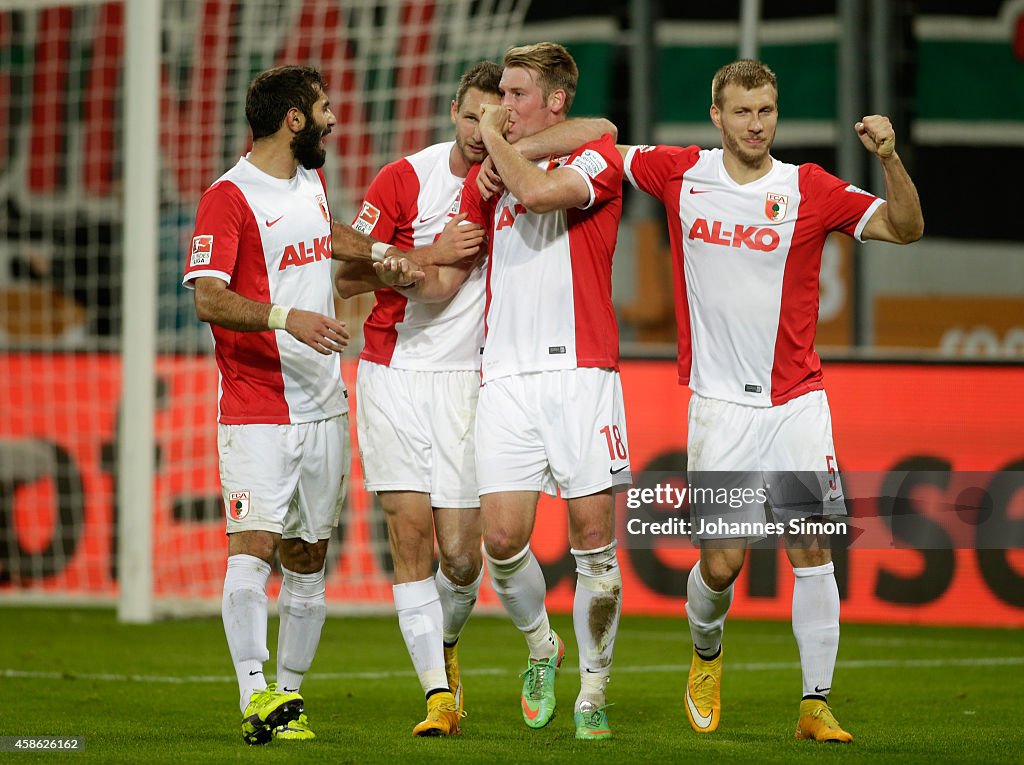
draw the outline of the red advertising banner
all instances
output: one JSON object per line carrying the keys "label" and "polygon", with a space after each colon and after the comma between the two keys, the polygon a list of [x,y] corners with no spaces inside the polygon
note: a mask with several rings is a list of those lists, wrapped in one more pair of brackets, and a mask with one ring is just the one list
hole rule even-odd
{"label": "red advertising banner", "polygon": [[[1024,366],[974,366],[848,363],[831,363],[824,368],[840,472],[883,484],[887,476],[911,471],[984,471],[1007,477],[1014,489],[1005,501],[1009,522],[1024,528],[1024,397],[1018,393],[1024,385]],[[958,537],[945,549],[850,549],[835,554],[845,620],[974,625],[1024,625],[1024,550],[975,550]],[[630,361],[622,369],[634,482],[642,482],[644,470],[674,471],[685,465],[686,415],[690,391],[676,384],[675,364],[662,361]],[[623,502],[619,502],[619,538],[626,612],[681,615],[687,574],[700,555],[694,549],[629,549]],[[783,550],[753,550],[736,585],[732,614],[747,617],[789,618],[792,593],[792,570]],[[570,571],[563,503],[545,499],[533,540],[540,560]],[[927,516],[929,504],[955,504],[958,490],[952,481],[947,492],[934,486],[920,509]],[[867,501],[851,509],[855,525],[869,528],[879,523],[877,509]],[[559,608],[571,608],[571,578],[567,574],[549,603]],[[880,496],[884,493],[879,485],[866,493]]]}
{"label": "red advertising banner", "polygon": [[[117,589],[115,497],[118,416],[122,381],[119,358],[111,355],[7,353],[0,356],[0,374],[6,385],[0,409],[0,594],[32,590],[109,598]],[[825,366],[840,471],[868,483],[866,495],[883,496],[888,478],[915,470],[982,473],[991,476],[1003,523],[1019,541],[1024,520],[1024,367],[837,363]],[[906,508],[946,533],[951,543],[934,549],[852,547],[835,551],[845,620],[1024,627],[1024,550],[971,542],[971,526],[945,532],[931,505],[955,503],[960,488],[953,482],[919,487]],[[138,511],[155,513],[154,578],[160,596],[185,599],[218,597],[223,576],[225,547],[216,450],[216,373],[211,356],[165,356],[158,359],[157,478],[152,497],[138,497]],[[628,361],[622,367],[634,480],[642,481],[645,474],[685,471],[687,390],[677,385],[674,361]],[[360,604],[390,604],[390,568],[383,519],[374,499],[362,490],[359,460],[353,460],[349,499],[329,559],[329,600]],[[619,496],[619,535],[626,613],[682,615],[687,573],[699,556],[693,548],[630,545],[624,495]],[[755,548],[736,586],[733,614],[742,617],[789,618],[793,575],[783,551]],[[568,548],[565,503],[543,497],[532,543],[549,583],[549,608],[570,611],[576,567]],[[870,532],[883,523],[870,498],[852,505],[853,523]],[[344,372],[351,387],[355,364],[347,363]],[[494,594],[485,588],[481,602],[495,604]]]}

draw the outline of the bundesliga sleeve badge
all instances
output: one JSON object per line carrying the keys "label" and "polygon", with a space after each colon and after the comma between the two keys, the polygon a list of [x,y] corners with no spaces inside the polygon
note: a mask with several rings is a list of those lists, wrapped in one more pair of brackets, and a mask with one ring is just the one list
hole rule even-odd
{"label": "bundesliga sleeve badge", "polygon": [[190,262],[190,267],[194,267],[209,264],[212,257],[213,235],[199,235],[192,238],[192,244]]}
{"label": "bundesliga sleeve badge", "polygon": [[371,234],[380,216],[380,210],[370,203],[364,200],[360,212],[351,226],[359,232],[365,235]]}

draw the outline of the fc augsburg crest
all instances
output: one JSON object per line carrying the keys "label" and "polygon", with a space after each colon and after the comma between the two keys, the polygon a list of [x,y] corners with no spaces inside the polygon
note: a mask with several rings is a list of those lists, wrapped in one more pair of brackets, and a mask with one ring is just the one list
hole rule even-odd
{"label": "fc augsburg crest", "polygon": [[237,521],[243,520],[248,515],[250,507],[250,497],[251,493],[248,489],[241,491],[230,491],[228,499],[228,513],[230,518]]}
{"label": "fc augsburg crest", "polygon": [[788,204],[788,198],[786,195],[773,193],[766,193],[765,213],[769,221],[778,222],[784,219],[786,215]]}

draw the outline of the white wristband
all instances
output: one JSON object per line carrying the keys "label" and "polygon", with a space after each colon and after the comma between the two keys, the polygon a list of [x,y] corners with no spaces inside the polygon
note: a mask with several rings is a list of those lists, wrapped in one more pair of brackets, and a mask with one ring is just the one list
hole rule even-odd
{"label": "white wristband", "polygon": [[281,330],[285,329],[287,317],[291,309],[290,307],[281,306],[276,304],[271,307],[268,319],[268,328],[272,330]]}
{"label": "white wristband", "polygon": [[387,254],[391,247],[391,245],[383,242],[374,242],[371,247],[371,260],[374,262],[382,262],[386,259]]}

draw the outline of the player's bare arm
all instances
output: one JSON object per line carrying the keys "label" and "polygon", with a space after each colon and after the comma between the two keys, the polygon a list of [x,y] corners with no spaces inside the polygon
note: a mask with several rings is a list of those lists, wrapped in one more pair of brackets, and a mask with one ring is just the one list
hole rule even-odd
{"label": "player's bare arm", "polygon": [[538,133],[520,138],[513,147],[526,158],[535,161],[548,157],[565,155],[571,153],[584,144],[599,139],[606,134],[610,134],[613,141],[618,137],[617,125],[604,118],[572,118],[548,127]]}
{"label": "player's bare arm", "polygon": [[472,259],[478,254],[485,238],[485,232],[482,226],[472,223],[466,223],[467,213],[460,213],[452,218],[445,226],[438,238],[432,244],[403,253],[390,253],[394,255],[404,255],[421,267],[433,265],[439,266],[456,264],[468,258]]}
{"label": "player's bare arm", "polygon": [[295,308],[280,307],[252,300],[229,290],[227,283],[217,277],[200,277],[195,280],[194,300],[198,318],[202,321],[236,331],[250,332],[265,331],[277,327],[271,327],[272,310],[278,308],[277,318],[287,309],[283,329],[299,341],[324,355],[344,351],[350,336],[345,324],[325,315]]}
{"label": "player's bare arm", "polygon": [[417,265],[405,257],[389,256],[382,262],[374,263],[373,267],[377,277],[384,285],[395,289],[414,288],[420,280],[426,275]]}
{"label": "player's bare arm", "polygon": [[423,267],[423,276],[407,286],[397,288],[401,293],[412,300],[423,303],[439,303],[448,301],[457,293],[474,268],[478,268],[484,252],[480,252],[476,257],[466,258],[453,265]]}
{"label": "player's bare arm", "polygon": [[[339,296],[346,298],[387,287],[397,289],[406,297],[417,302],[430,303],[445,302],[455,295],[479,260],[479,256],[467,258],[451,266],[417,266],[406,258],[390,256],[382,263],[375,263],[371,266],[360,263],[344,263],[334,277]],[[405,270],[394,264],[403,260],[410,265]],[[378,276],[377,270],[384,272]]]}
{"label": "player's bare arm", "polygon": [[[415,266],[444,265],[455,263],[476,256],[484,239],[484,229],[476,224],[459,224],[466,220],[466,214],[461,214],[450,220],[434,243],[405,252],[392,245],[379,242],[337,221],[332,222],[332,257],[343,262],[336,276],[336,287],[343,298],[390,286],[377,279],[373,266],[388,257],[407,257]],[[378,256],[373,256],[376,245]]]}
{"label": "player's bare arm", "polygon": [[341,261],[336,268],[334,278],[337,294],[345,300],[368,292],[372,292],[385,286],[378,278],[373,267],[373,261]]}
{"label": "player's bare arm", "polygon": [[[568,154],[584,144],[599,139],[606,134],[610,134],[614,140],[617,136],[617,128],[613,122],[603,118],[577,118],[563,121],[530,136],[523,137],[512,146],[527,159],[535,161],[548,157]],[[477,185],[483,199],[487,200],[493,195],[503,193],[504,185],[489,155],[483,162],[477,180]]]}
{"label": "player's bare arm", "polygon": [[895,132],[888,118],[880,115],[869,115],[855,125],[855,130],[866,149],[877,156],[883,168],[886,202],[877,209],[863,230],[863,238],[901,244],[908,244],[921,238],[925,226],[918,191],[895,150]]}
{"label": "player's bare arm", "polygon": [[[350,226],[335,220],[332,223],[331,239],[333,259],[348,262],[364,263],[369,264],[373,262],[373,246],[379,242],[355,230]],[[390,245],[386,245],[387,250],[378,249],[380,253],[379,260],[388,255],[398,255],[401,251]]]}
{"label": "player's bare arm", "polygon": [[509,112],[505,106],[483,105],[480,127],[482,138],[505,186],[530,212],[541,213],[574,207],[587,203],[590,198],[590,190],[583,178],[575,171],[559,168],[547,172],[518,152],[504,137]]}
{"label": "player's bare arm", "polygon": [[[402,294],[419,302],[442,302],[452,297],[465,280],[479,256],[483,239],[483,229],[480,225],[464,223],[467,214],[460,214],[452,218],[434,243],[405,253],[394,247],[383,262],[353,261],[341,263],[335,275],[335,285],[340,296],[346,298],[388,287],[402,287]],[[403,269],[395,266],[403,261],[409,265],[404,272],[415,276],[402,278]]]}
{"label": "player's bare arm", "polygon": [[[427,275],[414,263],[406,257],[396,256],[387,256],[384,261],[371,263],[363,261],[341,263],[335,272],[335,286],[338,293],[344,299],[386,288],[413,287]],[[427,266],[425,270],[438,270],[436,266]]]}
{"label": "player's bare arm", "polygon": [[444,302],[454,296],[468,275],[480,258],[467,259],[457,265],[447,266],[429,266],[421,270],[406,258],[400,257],[388,257],[383,263],[374,263],[374,270],[381,281],[411,299],[426,303]]}

